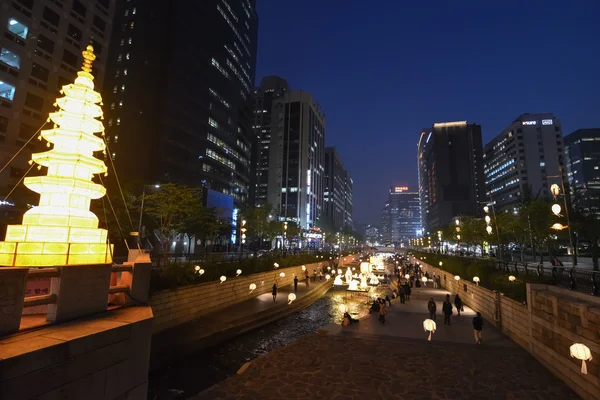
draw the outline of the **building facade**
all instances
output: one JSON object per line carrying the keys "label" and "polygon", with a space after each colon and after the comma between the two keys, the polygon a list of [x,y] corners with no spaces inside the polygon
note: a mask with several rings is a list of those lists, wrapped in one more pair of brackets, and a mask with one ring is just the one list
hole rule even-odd
{"label": "building facade", "polygon": [[520,198],[526,186],[530,187],[532,196],[546,196],[550,195],[549,189],[552,183],[560,183],[559,175],[564,169],[565,165],[561,123],[552,113],[540,114],[530,114],[526,113],[519,116],[504,130],[484,147],[484,168],[486,191],[486,198],[495,205],[497,211],[517,212]]}
{"label": "building facade", "polygon": [[385,243],[388,245],[398,246],[402,244],[407,245],[411,239],[416,238],[420,227],[420,212],[419,193],[415,191],[410,191],[408,187],[404,186],[392,186],[389,190],[389,197],[388,201],[389,207],[389,217],[387,222]]}
{"label": "building facade", "polygon": [[324,192],[324,217],[329,227],[335,232],[340,232],[345,229],[351,230],[353,225],[352,216],[352,195],[353,183],[351,177],[344,168],[341,158],[334,147],[327,147],[325,150]]}
{"label": "building facade", "polygon": [[81,67],[83,59],[81,52],[91,43],[97,57],[93,65],[93,70],[95,89],[101,93],[105,74],[110,35],[112,30],[115,0],[76,0],[72,1],[30,0],[16,0],[0,4],[0,23],[4,28],[4,34],[0,39],[0,157],[5,165],[23,146],[24,148],[0,177],[0,187],[10,189],[20,181],[30,168],[28,164],[32,151],[40,151],[45,144],[37,140],[33,140],[40,129],[53,127],[46,122],[50,112],[57,111],[54,103],[63,85],[72,83]]}
{"label": "building facade", "polygon": [[371,246],[375,246],[379,245],[381,241],[380,236],[380,232],[378,227],[370,225],[368,225],[365,230],[365,240],[367,244]]}
{"label": "building facade", "polygon": [[422,234],[425,235],[438,229],[449,225],[455,216],[476,216],[480,214],[480,208],[479,203],[485,199],[485,192],[482,155],[482,139],[481,126],[467,121],[435,123],[432,127],[422,131],[419,139],[417,156],[418,164],[419,196]]}
{"label": "building facade", "polygon": [[323,211],[325,136],[325,114],[309,93],[302,91],[288,91],[284,96],[274,99],[271,120],[271,136],[270,140],[267,203],[275,207],[273,211],[281,220],[294,221],[304,230],[313,227]]}
{"label": "building facade", "polygon": [[269,76],[263,78],[260,85],[255,91],[255,102],[253,132],[254,145],[252,149],[252,161],[253,169],[251,175],[253,179],[250,193],[251,195],[251,204],[258,206],[265,206],[267,202],[268,183],[269,173],[269,163],[271,136],[271,127],[273,100],[280,97],[284,96],[289,89],[289,85],[285,79],[275,76]]}
{"label": "building facade", "polygon": [[386,203],[382,209],[381,220],[381,227],[380,234],[381,242],[386,246],[391,246],[392,242],[391,242],[390,219],[390,204]]}
{"label": "building facade", "polygon": [[255,0],[215,0],[193,1],[130,0],[117,2],[106,83],[107,137],[110,147],[109,154],[121,179],[125,181],[140,181],[145,183],[174,182],[196,187],[202,186],[232,196],[237,204],[247,202],[250,188],[252,131],[254,119],[254,84],[257,44],[258,19],[255,8]]}
{"label": "building facade", "polygon": [[579,129],[564,137],[566,161],[566,167],[569,183],[575,204],[585,215],[600,219],[600,128],[592,129]]}

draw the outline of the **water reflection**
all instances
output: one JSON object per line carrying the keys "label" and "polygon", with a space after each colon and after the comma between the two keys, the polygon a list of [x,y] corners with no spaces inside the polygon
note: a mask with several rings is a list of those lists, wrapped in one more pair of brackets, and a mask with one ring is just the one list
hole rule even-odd
{"label": "water reflection", "polygon": [[244,363],[287,344],[330,323],[341,323],[343,315],[338,306],[343,303],[348,305],[350,314],[356,319],[368,314],[369,298],[380,296],[385,297],[384,287],[373,288],[368,295],[347,295],[344,287],[335,287],[329,293],[309,307],[262,328],[248,333],[212,348],[202,350],[150,374],[149,398],[154,400],[173,399],[186,399],[234,374]]}

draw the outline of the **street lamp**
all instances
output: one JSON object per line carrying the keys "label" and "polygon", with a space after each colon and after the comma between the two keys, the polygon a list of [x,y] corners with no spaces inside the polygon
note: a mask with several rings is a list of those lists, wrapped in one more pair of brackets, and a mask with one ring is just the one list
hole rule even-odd
{"label": "street lamp", "polygon": [[[569,240],[570,246],[572,250],[573,266],[577,266],[577,250],[573,244],[573,237],[571,229],[570,224],[566,195],[564,185],[563,172],[562,167],[559,170],[559,175],[555,176],[549,176],[546,178],[560,178],[561,182],[561,187],[557,184],[551,184],[550,190],[553,196],[555,201],[557,197],[561,194],[561,188],[562,186],[562,191],[565,213],[567,221],[567,226],[565,226],[560,223],[554,223],[551,228],[558,231],[568,228]],[[556,203],[551,206],[552,211],[555,216],[560,217],[561,207],[559,204]]]}
{"label": "street lamp", "polygon": [[160,188],[160,184],[155,184],[153,185],[143,185],[143,190],[141,202],[140,213],[138,231],[138,244],[141,249],[141,239],[142,231],[141,233],[142,227],[142,219],[144,206],[145,196],[145,191],[146,187],[150,187],[151,186],[155,188],[156,189]]}

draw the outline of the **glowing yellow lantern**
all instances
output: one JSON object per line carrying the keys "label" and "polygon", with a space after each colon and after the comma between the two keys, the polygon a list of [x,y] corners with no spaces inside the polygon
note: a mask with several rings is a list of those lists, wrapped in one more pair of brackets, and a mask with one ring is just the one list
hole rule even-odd
{"label": "glowing yellow lantern", "polygon": [[25,177],[24,185],[40,195],[39,205],[28,210],[23,216],[22,225],[8,225],[5,242],[0,242],[0,265],[11,266],[45,266],[79,264],[96,264],[113,262],[106,229],[98,229],[99,219],[89,210],[91,199],[99,199],[105,195],[107,189],[91,180],[94,174],[107,174],[107,167],[103,161],[94,157],[94,152],[105,151],[105,142],[94,133],[104,134],[104,126],[98,118],[104,116],[99,104],[102,100],[100,93],[94,91],[92,64],[96,57],[91,46],[82,52],[84,60],[82,70],[78,72],[74,83],[63,86],[61,92],[65,95],[56,100],[58,110],[49,114],[49,118],[54,124],[54,128],[41,131],[41,135],[52,147],[49,151],[33,154],[30,162],[47,167],[47,174],[43,176]]}
{"label": "glowing yellow lantern", "polygon": [[439,263],[439,266],[442,266],[443,264],[443,263],[441,260]]}
{"label": "glowing yellow lantern", "polygon": [[328,273],[327,275],[326,273],[325,278],[327,281],[330,280],[331,277]]}
{"label": "glowing yellow lantern", "polygon": [[251,283],[249,286],[249,291],[252,292],[257,288],[255,287],[257,287],[255,283]]}
{"label": "glowing yellow lantern", "polygon": [[571,357],[582,361],[581,372],[583,374],[587,374],[587,370],[586,361],[591,361],[593,358],[590,350],[586,345],[579,343],[574,343],[570,348],[570,353]]}
{"label": "glowing yellow lantern", "polygon": [[427,277],[423,277],[422,280],[422,281],[425,285],[428,281],[428,278]]}
{"label": "glowing yellow lantern", "polygon": [[560,194],[560,187],[556,184],[552,184],[550,188],[551,193],[556,197],[557,196]]}
{"label": "glowing yellow lantern", "polygon": [[410,279],[410,275],[408,274],[406,274],[405,277],[405,279],[408,279],[406,280]]}
{"label": "glowing yellow lantern", "polygon": [[487,233],[491,235],[492,233],[492,227],[488,225],[486,228]]}
{"label": "glowing yellow lantern", "polygon": [[516,277],[512,275],[511,274],[508,278],[510,282],[514,282],[516,279]]}
{"label": "glowing yellow lantern", "polygon": [[429,332],[428,341],[431,341],[432,333],[434,333],[436,329],[436,322],[431,319],[425,319],[423,323],[424,330]]}
{"label": "glowing yellow lantern", "polygon": [[292,303],[295,299],[296,301],[296,294],[292,293],[291,292],[288,296],[288,305]]}
{"label": "glowing yellow lantern", "polygon": [[560,223],[556,223],[552,225],[551,228],[555,230],[562,230],[568,227],[566,226],[565,226]]}

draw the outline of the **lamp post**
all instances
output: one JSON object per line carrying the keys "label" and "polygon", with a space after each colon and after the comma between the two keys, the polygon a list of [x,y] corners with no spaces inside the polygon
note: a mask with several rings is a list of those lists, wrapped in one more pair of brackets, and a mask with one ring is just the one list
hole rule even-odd
{"label": "lamp post", "polygon": [[[550,190],[554,198],[558,197],[562,188],[563,203],[565,210],[565,215],[567,220],[567,224],[566,228],[568,228],[569,241],[572,252],[573,267],[577,266],[577,250],[573,243],[573,235],[571,230],[571,226],[569,217],[567,201],[565,189],[564,184],[564,177],[563,168],[559,166],[559,175],[555,176],[547,176],[547,178],[560,178],[561,188],[556,184],[551,184]],[[553,204],[551,209],[556,216],[560,216],[560,206],[557,204]],[[566,227],[561,224],[557,223],[553,224],[552,229],[561,230]]]}
{"label": "lamp post", "polygon": [[149,185],[145,185],[147,184],[143,185],[143,190],[141,202],[140,213],[139,219],[138,234],[138,244],[141,249],[142,242],[141,244],[142,226],[142,221],[144,205],[145,197],[145,191],[146,187],[151,186],[152,186],[157,189],[161,187],[160,186],[159,184]]}
{"label": "lamp post", "polygon": [[[501,250],[501,246],[499,232],[498,227],[493,200],[491,193],[490,194],[490,199],[489,204],[491,207],[497,239],[498,247],[498,253],[497,257],[502,260]],[[486,230],[489,235],[492,235],[491,219],[488,214],[489,214],[489,207],[487,204],[483,207],[483,210],[486,214],[485,219],[486,225]]]}
{"label": "lamp post", "polygon": [[439,245],[439,249],[440,255],[442,252],[442,248],[443,250],[442,243],[442,231],[440,230],[437,231]]}

